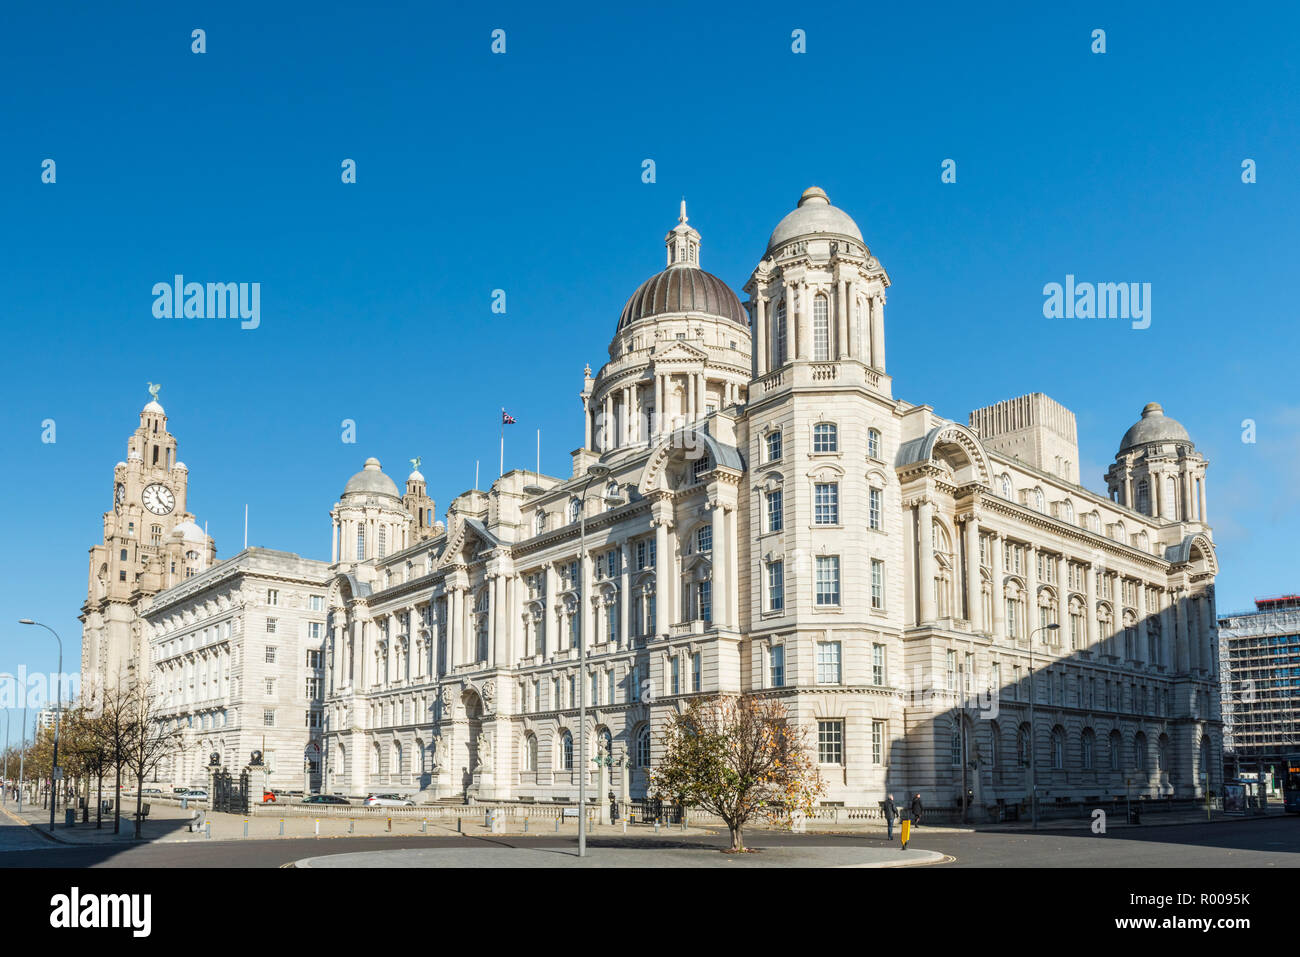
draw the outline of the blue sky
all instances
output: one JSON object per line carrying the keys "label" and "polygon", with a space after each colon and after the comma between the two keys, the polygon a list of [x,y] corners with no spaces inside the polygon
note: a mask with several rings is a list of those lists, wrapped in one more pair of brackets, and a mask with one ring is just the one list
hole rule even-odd
{"label": "blue sky", "polygon": [[[102,8],[56,3],[10,9],[0,43],[0,274],[8,346],[0,357],[8,535],[0,555],[0,671],[52,668],[53,642],[14,620],[32,616],[57,627],[76,662],[88,557],[149,381],[157,382],[191,477],[191,507],[227,557],[241,546],[244,503],[251,507],[251,543],[329,557],[329,510],[347,477],[373,454],[399,482],[416,454],[440,508],[496,465],[499,407],[514,413],[506,465],[532,466],[535,428],[543,430],[543,470],[564,475],[583,434],[577,394],[585,362],[598,369],[626,296],[664,263],[662,243],[683,194],[703,239],[702,265],[739,289],[762,254],[770,229],[812,183],[853,216],[892,277],[885,336],[896,395],[962,421],[970,408],[1043,390],[1077,413],[1085,484],[1096,489],[1124,431],[1153,399],[1185,424],[1211,463],[1207,487],[1221,563],[1220,610],[1300,587],[1292,546],[1300,535],[1300,400],[1294,396],[1298,66],[1289,49],[1296,12],[1119,4],[893,5],[665,4],[647,6],[495,4],[481,11],[412,5],[137,4]],[[180,272],[192,280],[261,282],[261,326],[153,318],[151,286]],[[1118,320],[1044,320],[1042,287],[1071,273],[1081,280],[1151,282],[1152,327],[1139,331]],[[357,421],[357,445],[340,442],[342,419]],[[339,182],[344,158],[357,161],[357,184]],[[492,29],[506,30],[506,55],[490,53]],[[1240,182],[1244,158],[1257,161],[1258,183]],[[957,160],[957,183],[939,182],[945,158]],[[191,53],[193,28],[206,29],[207,53]],[[791,53],[792,30],[806,30],[807,53]],[[43,159],[56,160],[57,183],[41,183]],[[1089,51],[1094,28],[1106,30],[1106,53]],[[57,422],[57,442],[41,443],[42,420]],[[506,315],[489,309],[496,288],[507,291]],[[1245,418],[1257,422],[1257,442],[1240,441]],[[640,181],[645,158],[656,161],[657,182]]]}

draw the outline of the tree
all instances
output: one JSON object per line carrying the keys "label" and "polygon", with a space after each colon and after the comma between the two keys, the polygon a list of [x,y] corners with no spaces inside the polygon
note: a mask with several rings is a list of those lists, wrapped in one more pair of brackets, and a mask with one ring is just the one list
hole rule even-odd
{"label": "tree", "polygon": [[146,777],[154,771],[177,746],[177,732],[161,719],[162,696],[149,681],[141,681],[124,694],[122,704],[125,731],[121,751],[122,761],[136,778],[136,793],[135,838],[142,838],[142,825],[141,811],[143,785]]}
{"label": "tree", "polygon": [[686,710],[672,716],[660,737],[664,753],[663,761],[651,771],[652,791],[659,797],[673,797],[719,816],[729,828],[732,852],[744,852],[743,827],[755,816],[777,824],[789,824],[794,813],[809,813],[825,787],[804,745],[807,730],[789,722],[785,706],[777,699],[753,695],[718,695],[692,699]]}

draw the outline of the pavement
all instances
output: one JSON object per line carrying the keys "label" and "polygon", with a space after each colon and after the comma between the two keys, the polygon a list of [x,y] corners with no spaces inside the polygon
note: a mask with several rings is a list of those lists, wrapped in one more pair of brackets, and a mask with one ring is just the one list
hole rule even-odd
{"label": "pavement", "polygon": [[571,867],[582,868],[664,867],[675,868],[825,867],[850,868],[886,868],[941,863],[946,856],[936,851],[890,847],[850,846],[776,846],[741,854],[722,853],[715,847],[619,847],[607,846],[589,847],[586,857],[578,857],[575,847],[519,847],[425,848],[341,853],[301,859],[288,866],[307,869],[340,868],[435,868],[444,867],[539,868]]}

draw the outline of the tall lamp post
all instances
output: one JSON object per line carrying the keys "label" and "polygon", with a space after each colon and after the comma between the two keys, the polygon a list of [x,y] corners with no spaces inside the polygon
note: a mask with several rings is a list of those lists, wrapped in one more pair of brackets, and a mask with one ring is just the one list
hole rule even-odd
{"label": "tall lamp post", "polygon": [[[579,844],[578,857],[585,857],[587,821],[586,794],[586,736],[585,731],[586,697],[585,693],[588,677],[585,646],[587,637],[586,620],[587,601],[590,597],[583,588],[580,592],[579,612],[582,616],[579,628],[579,753],[578,757],[579,779]],[[592,482],[610,475],[610,468],[599,463],[592,463],[588,468],[580,502],[580,553],[579,572],[582,577],[581,586],[585,586],[587,554],[585,534],[585,501]],[[613,496],[606,494],[607,501]]]}
{"label": "tall lamp post", "polygon": [[55,776],[58,772],[58,753],[61,713],[62,681],[62,646],[61,639],[55,631],[47,625],[25,618],[18,621],[22,624],[43,627],[53,635],[58,645],[58,667],[55,678],[56,717],[51,776],[50,811],[50,831],[54,830],[56,796],[58,787]]}
{"label": "tall lamp post", "polygon": [[1030,681],[1029,704],[1029,748],[1031,783],[1031,818],[1032,828],[1036,829],[1038,825],[1037,786],[1036,779],[1034,709],[1035,700],[1034,663],[1033,652],[1034,636],[1044,631],[1057,631],[1060,626],[1056,623],[1052,623],[1034,630],[1030,633],[1029,648],[1029,677]]}
{"label": "tall lamp post", "polygon": [[2,777],[0,777],[0,801],[7,804],[9,745],[9,736],[11,720],[10,710],[4,708],[5,722],[4,769]]}

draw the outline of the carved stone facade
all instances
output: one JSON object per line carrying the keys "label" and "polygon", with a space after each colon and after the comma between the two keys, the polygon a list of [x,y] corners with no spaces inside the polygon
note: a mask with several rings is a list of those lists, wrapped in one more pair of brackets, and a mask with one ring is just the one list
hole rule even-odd
{"label": "carved stone facade", "polygon": [[[851,218],[814,187],[777,226],[740,299],[699,266],[701,238],[683,214],[666,239],[668,267],[641,285],[622,312],[605,367],[582,378],[583,440],[567,479],[518,470],[452,500],[446,523],[422,539],[393,483],[372,464],[336,507],[333,575],[328,594],[325,788],[355,794],[388,789],[418,792],[423,799],[574,800],[584,735],[591,795],[608,772],[590,760],[599,752],[627,763],[611,779],[642,797],[665,717],[695,693],[754,691],[783,699],[817,756],[830,801],[874,805],[888,788],[948,806],[970,793],[977,815],[1026,799],[1031,741],[1039,799],[1092,799],[1116,794],[1193,796],[1221,780],[1213,580],[1218,567],[1205,514],[1204,463],[1173,419],[1130,429],[1107,480],[1113,499],[1080,487],[1073,415],[1044,396],[1026,396],[973,413],[967,426],[895,397],[885,363],[884,302],[889,278]],[[1149,476],[1181,482],[1174,506],[1137,508],[1128,486]],[[586,727],[577,726],[579,690],[588,702]]]}

